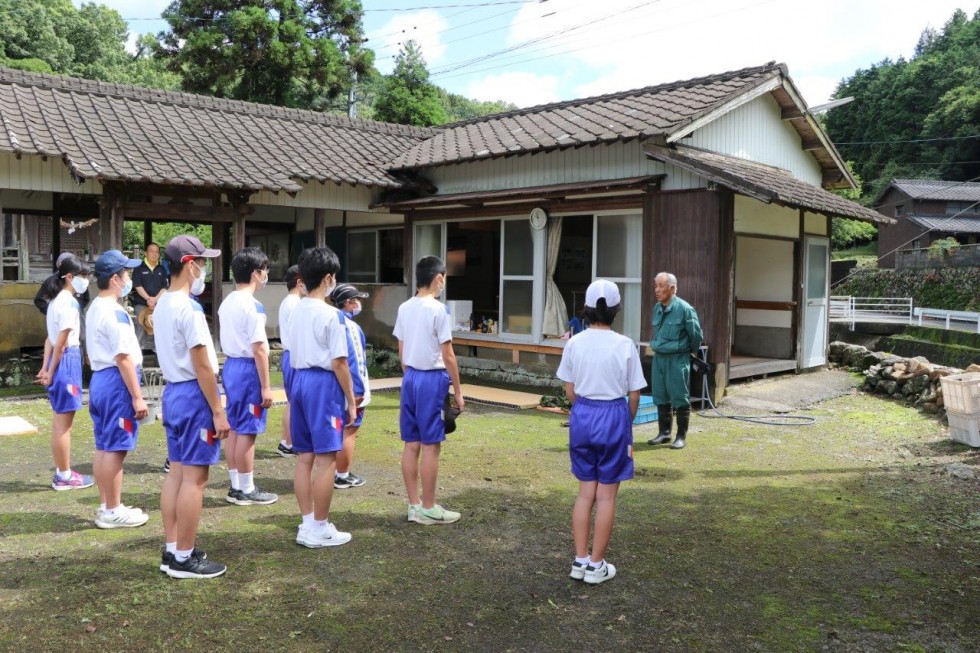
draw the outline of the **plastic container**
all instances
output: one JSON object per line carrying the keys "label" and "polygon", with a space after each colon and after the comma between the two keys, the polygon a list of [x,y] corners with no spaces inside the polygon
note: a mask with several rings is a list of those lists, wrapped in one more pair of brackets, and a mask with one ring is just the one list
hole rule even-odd
{"label": "plastic container", "polygon": [[962,415],[968,414],[973,415],[980,413],[980,373],[965,373],[941,377],[941,383],[944,405],[947,410]]}
{"label": "plastic container", "polygon": [[653,402],[652,397],[641,395],[638,410],[633,422],[634,426],[655,421],[658,419],[658,411],[657,407]]}
{"label": "plastic container", "polygon": [[947,418],[949,423],[950,437],[954,440],[968,445],[972,447],[980,447],[980,411],[970,414],[963,414],[947,409]]}

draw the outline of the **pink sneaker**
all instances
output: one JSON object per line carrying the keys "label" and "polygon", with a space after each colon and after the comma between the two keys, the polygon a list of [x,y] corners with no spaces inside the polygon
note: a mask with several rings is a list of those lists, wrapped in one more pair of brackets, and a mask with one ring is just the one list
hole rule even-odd
{"label": "pink sneaker", "polygon": [[90,476],[83,475],[73,470],[70,476],[67,480],[62,480],[58,478],[57,474],[54,475],[51,486],[54,490],[59,491],[88,488],[94,485],[94,479]]}

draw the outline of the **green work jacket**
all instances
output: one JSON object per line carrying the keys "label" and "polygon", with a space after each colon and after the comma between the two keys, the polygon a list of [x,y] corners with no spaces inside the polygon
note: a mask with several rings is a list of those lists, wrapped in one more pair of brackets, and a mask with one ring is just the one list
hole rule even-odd
{"label": "green work jacket", "polygon": [[653,320],[654,338],[650,346],[656,354],[696,353],[702,342],[703,334],[696,311],[686,302],[675,295],[665,308],[660,302],[656,302],[653,312]]}

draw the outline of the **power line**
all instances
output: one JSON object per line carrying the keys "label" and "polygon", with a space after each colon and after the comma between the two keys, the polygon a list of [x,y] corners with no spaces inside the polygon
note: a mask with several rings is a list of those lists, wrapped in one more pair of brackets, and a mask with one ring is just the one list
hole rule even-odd
{"label": "power line", "polygon": [[[496,18],[513,12],[509,9],[504,11],[459,25],[436,31],[432,34],[442,34]],[[386,42],[377,47],[379,50],[396,44],[401,45],[401,42]],[[508,27],[508,25],[503,27],[485,31],[475,36],[479,36]],[[388,35],[405,34],[410,30],[399,30]],[[447,45],[473,36],[449,41],[441,45]],[[465,10],[448,16],[447,19],[466,12],[471,10]],[[395,58],[398,55],[390,55],[381,59]],[[412,26],[411,30],[418,29],[419,26]]]}
{"label": "power line", "polygon": [[473,8],[504,5],[526,4],[547,2],[549,0],[497,0],[486,2],[449,4],[439,5],[388,8],[370,9],[363,9],[364,13],[371,12],[396,12],[413,11],[429,9],[464,8]]}
{"label": "power line", "polygon": [[976,135],[949,137],[942,137],[921,139],[903,140],[860,141],[835,141],[835,145],[862,145],[881,144],[904,143],[915,143],[958,140],[973,139],[980,138],[980,134],[974,134]]}

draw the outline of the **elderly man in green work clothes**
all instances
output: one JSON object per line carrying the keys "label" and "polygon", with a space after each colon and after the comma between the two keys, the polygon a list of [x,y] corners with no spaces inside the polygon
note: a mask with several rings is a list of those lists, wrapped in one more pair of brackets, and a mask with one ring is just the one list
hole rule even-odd
{"label": "elderly man in green work clothes", "polygon": [[654,340],[650,343],[654,353],[651,378],[653,400],[658,409],[659,434],[647,442],[652,445],[669,443],[671,439],[672,415],[676,410],[677,418],[677,434],[670,446],[674,449],[683,449],[689,424],[690,410],[690,355],[697,352],[702,342],[702,331],[696,312],[687,302],[676,296],[677,280],[673,274],[662,272],[655,277],[654,291],[657,301],[653,313]]}

